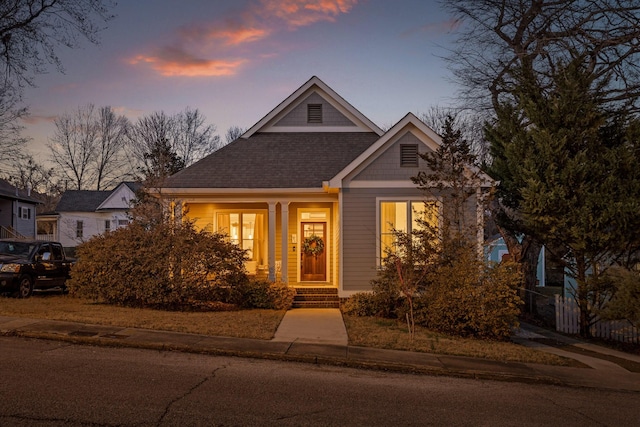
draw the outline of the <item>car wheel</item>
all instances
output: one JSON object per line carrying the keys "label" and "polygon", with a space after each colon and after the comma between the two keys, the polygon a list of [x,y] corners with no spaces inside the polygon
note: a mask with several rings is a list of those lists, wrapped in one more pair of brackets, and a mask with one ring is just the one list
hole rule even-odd
{"label": "car wheel", "polygon": [[19,287],[17,292],[16,295],[18,298],[27,298],[31,296],[33,289],[33,284],[32,279],[28,276],[22,276],[20,280]]}

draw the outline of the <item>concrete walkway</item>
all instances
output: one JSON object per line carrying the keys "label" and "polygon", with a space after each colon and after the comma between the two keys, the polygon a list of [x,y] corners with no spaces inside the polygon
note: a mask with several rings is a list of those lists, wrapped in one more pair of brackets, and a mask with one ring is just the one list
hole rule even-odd
{"label": "concrete walkway", "polygon": [[302,308],[298,308],[287,311],[276,332],[272,341],[283,342],[281,341],[325,344],[348,345],[348,338],[347,333],[340,310],[333,308],[320,309]]}

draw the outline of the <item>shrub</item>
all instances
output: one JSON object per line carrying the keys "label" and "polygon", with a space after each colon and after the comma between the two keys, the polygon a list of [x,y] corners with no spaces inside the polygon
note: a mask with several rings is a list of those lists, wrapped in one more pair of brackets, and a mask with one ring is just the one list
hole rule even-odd
{"label": "shrub", "polygon": [[192,224],[159,224],[148,228],[135,221],[127,227],[97,236],[77,248],[78,260],[71,273],[71,278],[68,282],[70,293],[97,301],[133,307],[151,307],[171,309],[182,309],[188,306],[217,300],[221,287],[233,287],[247,280],[244,268],[245,252],[237,246],[226,241],[223,235],[195,231]]}
{"label": "shrub", "polygon": [[345,301],[341,304],[341,310],[345,315],[358,316],[373,316],[377,315],[378,309],[378,305],[375,294],[366,292],[361,292],[352,295]]}
{"label": "shrub", "polygon": [[278,282],[273,283],[268,281],[263,280],[249,279],[234,287],[229,294],[229,301],[243,308],[278,309],[289,309],[292,305],[295,294],[295,289],[289,287],[286,283]]}
{"label": "shrub", "polygon": [[523,280],[517,264],[510,262],[492,265],[487,265],[478,260],[473,253],[461,254],[459,258],[451,263],[438,266],[430,275],[430,285],[421,299],[426,306],[422,312],[428,328],[453,335],[495,339],[507,339],[511,334],[512,330],[518,323],[517,319],[522,301],[517,292]]}

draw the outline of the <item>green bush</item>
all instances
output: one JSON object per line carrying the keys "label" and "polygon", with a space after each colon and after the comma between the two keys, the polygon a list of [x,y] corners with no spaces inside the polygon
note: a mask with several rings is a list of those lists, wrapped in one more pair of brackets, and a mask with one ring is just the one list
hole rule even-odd
{"label": "green bush", "polygon": [[232,288],[248,281],[244,268],[245,252],[237,246],[226,241],[223,235],[196,231],[191,223],[177,224],[160,224],[148,228],[136,222],[126,227],[94,237],[77,248],[78,260],[71,273],[71,278],[68,282],[70,293],[97,301],[132,307],[151,307],[169,309],[183,309],[190,306],[200,305],[204,302],[219,301],[220,288]]}

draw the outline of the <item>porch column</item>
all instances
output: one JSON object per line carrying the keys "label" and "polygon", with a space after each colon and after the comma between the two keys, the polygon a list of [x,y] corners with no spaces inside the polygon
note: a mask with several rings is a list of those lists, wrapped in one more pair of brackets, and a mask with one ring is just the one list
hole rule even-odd
{"label": "porch column", "polygon": [[276,202],[269,202],[268,205],[268,280],[275,283],[275,254],[276,232]]}
{"label": "porch column", "polygon": [[288,232],[289,210],[288,211],[289,202],[284,202],[280,201],[281,209],[281,281],[284,283],[288,283],[288,273],[287,275],[288,267]]}

